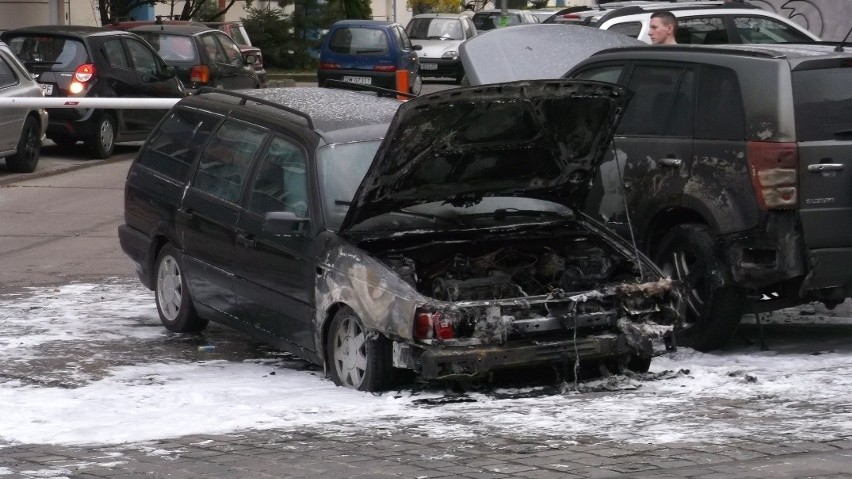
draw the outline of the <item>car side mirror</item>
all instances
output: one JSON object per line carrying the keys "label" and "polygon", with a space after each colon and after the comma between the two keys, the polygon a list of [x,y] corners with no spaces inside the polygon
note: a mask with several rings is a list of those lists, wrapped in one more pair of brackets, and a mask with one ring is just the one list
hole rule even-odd
{"label": "car side mirror", "polygon": [[412,45],[412,50],[418,51],[416,50],[422,50],[423,48],[423,46],[421,45]]}
{"label": "car side mirror", "polygon": [[252,54],[250,54],[244,56],[245,63],[251,65],[255,64],[257,61],[257,56]]}
{"label": "car side mirror", "polygon": [[164,65],[162,73],[162,78],[164,79],[168,79],[172,78],[176,76],[176,70],[174,66],[168,65]]}
{"label": "car side mirror", "polygon": [[277,212],[269,212],[264,215],[264,220],[262,226],[263,230],[272,234],[290,236],[304,236],[309,222],[309,218],[301,218],[292,212],[279,211]]}

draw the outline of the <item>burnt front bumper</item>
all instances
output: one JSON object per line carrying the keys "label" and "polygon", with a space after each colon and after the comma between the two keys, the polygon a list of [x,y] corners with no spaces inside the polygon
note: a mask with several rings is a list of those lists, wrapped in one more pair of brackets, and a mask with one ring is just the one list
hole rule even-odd
{"label": "burnt front bumper", "polygon": [[628,343],[626,335],[609,333],[578,338],[576,342],[572,339],[544,341],[514,341],[503,345],[445,346],[432,346],[424,348],[416,362],[419,366],[420,376],[425,379],[456,379],[481,377],[494,370],[516,367],[552,364],[557,365],[569,365],[577,358],[581,360],[600,359],[629,355],[637,352]]}

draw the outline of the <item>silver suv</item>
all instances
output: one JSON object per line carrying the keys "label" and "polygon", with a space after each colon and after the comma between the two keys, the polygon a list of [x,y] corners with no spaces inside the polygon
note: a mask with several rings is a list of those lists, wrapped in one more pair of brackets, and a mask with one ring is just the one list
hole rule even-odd
{"label": "silver suv", "polygon": [[632,2],[610,2],[598,9],[574,8],[563,10],[543,23],[568,23],[585,25],[621,33],[651,43],[648,34],[651,15],[658,10],[670,10],[678,19],[676,39],[679,44],[717,44],[740,43],[760,44],[773,43],[806,43],[820,40],[817,36],[788,19],[748,3],[713,1],[691,2]]}

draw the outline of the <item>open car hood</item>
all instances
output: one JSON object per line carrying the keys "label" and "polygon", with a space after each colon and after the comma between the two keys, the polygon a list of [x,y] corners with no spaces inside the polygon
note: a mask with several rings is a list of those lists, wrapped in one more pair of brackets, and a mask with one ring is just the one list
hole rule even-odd
{"label": "open car hood", "polygon": [[537,80],[448,90],[417,98],[402,105],[396,113],[387,134],[354,197],[342,226],[346,230],[370,218],[419,204],[442,201],[458,206],[474,204],[486,196],[520,196],[543,199],[576,206],[585,198],[597,168],[604,156],[624,107],[630,95],[624,88],[610,84],[570,80]]}
{"label": "open car hood", "polygon": [[469,39],[460,46],[460,57],[470,85],[478,85],[523,80],[560,78],[576,65],[598,51],[613,47],[647,45],[641,41],[622,34],[585,26],[554,24],[530,24],[492,30]]}

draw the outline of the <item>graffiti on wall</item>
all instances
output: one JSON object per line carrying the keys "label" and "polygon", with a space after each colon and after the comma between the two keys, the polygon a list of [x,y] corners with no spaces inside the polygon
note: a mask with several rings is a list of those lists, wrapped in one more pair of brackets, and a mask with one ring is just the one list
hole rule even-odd
{"label": "graffiti on wall", "polygon": [[789,18],[824,39],[838,41],[843,39],[850,27],[849,20],[852,16],[852,2],[833,0],[749,0],[750,3],[783,16]]}

